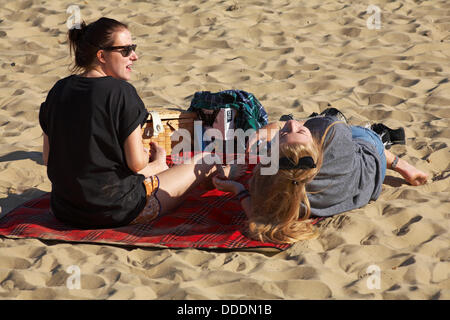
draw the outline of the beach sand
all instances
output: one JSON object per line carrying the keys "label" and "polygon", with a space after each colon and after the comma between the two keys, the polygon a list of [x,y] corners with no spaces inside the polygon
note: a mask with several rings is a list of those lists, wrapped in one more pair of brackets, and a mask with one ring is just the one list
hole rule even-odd
{"label": "beach sand", "polygon": [[[0,299],[450,299],[450,236],[449,229],[450,207],[450,56],[450,4],[447,0],[425,1],[369,1],[380,9],[380,29],[369,29],[367,23],[376,12],[369,13],[367,1],[278,0],[200,1],[87,1],[78,1],[81,17],[89,23],[104,15],[128,23],[138,47],[139,60],[135,64],[131,81],[148,108],[187,108],[194,93],[203,90],[241,89],[253,93],[261,102],[273,121],[286,112],[302,118],[331,106],[339,108],[354,125],[380,121],[391,127],[405,127],[407,145],[395,145],[391,150],[430,175],[429,184],[419,187],[408,186],[398,173],[389,170],[380,198],[362,208],[327,219],[320,224],[321,236],[315,240],[300,242],[284,252],[178,250],[129,248],[91,244],[51,243],[33,239],[0,239]],[[70,74],[68,67],[71,62],[66,38],[69,1],[20,0],[4,2],[0,9],[0,203],[2,215],[25,201],[50,191],[51,187],[42,160],[42,133],[38,120],[39,108],[55,81]],[[68,267],[77,265],[81,273],[81,289],[67,288]]]}

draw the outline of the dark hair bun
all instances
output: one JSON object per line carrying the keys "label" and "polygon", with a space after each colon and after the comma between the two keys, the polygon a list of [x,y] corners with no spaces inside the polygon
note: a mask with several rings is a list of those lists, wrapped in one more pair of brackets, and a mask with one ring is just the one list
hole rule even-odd
{"label": "dark hair bun", "polygon": [[69,40],[70,42],[74,43],[78,43],[82,37],[86,30],[87,26],[85,22],[83,21],[79,27],[75,25],[73,25],[71,29],[70,28],[68,34]]}

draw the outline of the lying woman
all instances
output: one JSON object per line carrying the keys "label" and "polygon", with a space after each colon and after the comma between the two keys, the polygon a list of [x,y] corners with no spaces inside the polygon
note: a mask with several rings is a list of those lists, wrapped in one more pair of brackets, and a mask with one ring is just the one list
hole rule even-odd
{"label": "lying woman", "polygon": [[[279,171],[274,175],[261,175],[262,164],[258,164],[254,169],[249,191],[240,183],[217,176],[212,179],[217,189],[235,193],[240,201],[249,220],[249,233],[252,238],[278,243],[290,243],[316,237],[317,233],[308,218],[312,215],[321,217],[330,216],[361,207],[378,198],[381,192],[381,187],[386,174],[386,169],[391,169],[401,174],[408,183],[415,186],[425,184],[427,180],[427,175],[385,149],[380,137],[370,129],[357,126],[351,126],[335,117],[322,116],[312,118],[304,122],[292,120],[268,124],[261,132],[260,138],[272,139],[275,134],[279,134]],[[267,138],[262,135],[270,132]]]}

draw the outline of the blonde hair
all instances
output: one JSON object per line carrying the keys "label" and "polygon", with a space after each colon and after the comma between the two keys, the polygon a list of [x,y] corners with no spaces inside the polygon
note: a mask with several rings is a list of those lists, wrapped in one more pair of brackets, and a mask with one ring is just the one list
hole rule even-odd
{"label": "blonde hair", "polygon": [[320,138],[313,136],[312,142],[306,145],[295,143],[280,145],[280,157],[288,157],[296,164],[301,157],[311,156],[317,168],[303,169],[280,170],[274,175],[261,175],[261,164],[256,165],[250,184],[251,204],[252,210],[248,224],[249,237],[265,242],[282,243],[292,243],[302,240],[307,240],[317,238],[318,232],[309,218],[311,213],[309,201],[306,192],[306,184],[312,181],[320,170],[323,159],[323,144],[328,131],[337,121],[326,129],[324,135]]}

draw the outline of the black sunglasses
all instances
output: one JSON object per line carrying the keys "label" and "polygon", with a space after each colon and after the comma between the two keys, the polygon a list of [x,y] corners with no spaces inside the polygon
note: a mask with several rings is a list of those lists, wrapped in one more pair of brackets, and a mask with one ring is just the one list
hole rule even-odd
{"label": "black sunglasses", "polygon": [[114,46],[104,47],[100,47],[100,49],[110,51],[115,50],[119,50],[123,57],[128,57],[131,53],[131,52],[136,50],[137,45],[135,44],[131,44],[133,45],[119,46]]}
{"label": "black sunglasses", "polygon": [[305,157],[300,158],[297,164],[293,162],[290,158],[286,157],[283,157],[279,159],[279,169],[285,170],[298,169],[304,169],[302,170],[316,168],[316,164],[314,162],[313,158],[309,156],[305,156]]}

